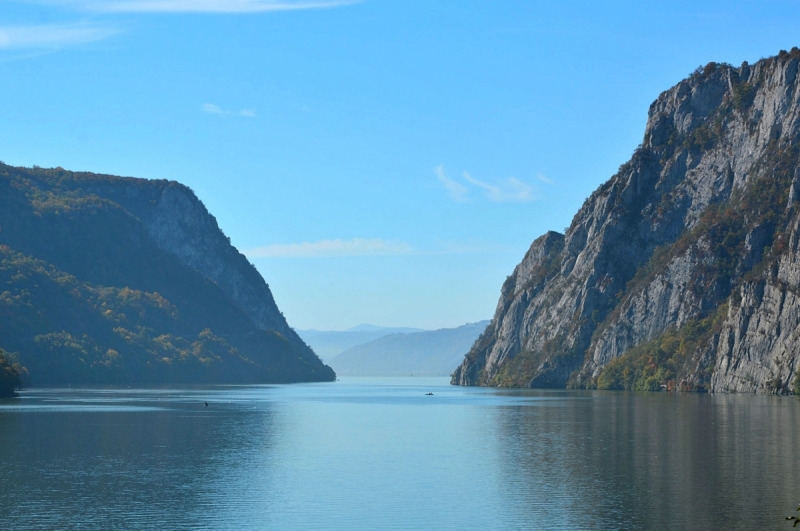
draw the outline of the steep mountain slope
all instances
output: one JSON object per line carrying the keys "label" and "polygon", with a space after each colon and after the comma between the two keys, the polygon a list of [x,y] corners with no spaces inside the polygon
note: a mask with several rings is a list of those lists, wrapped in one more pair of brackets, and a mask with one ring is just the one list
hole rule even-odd
{"label": "steep mountain slope", "polygon": [[449,376],[455,367],[490,321],[482,321],[450,329],[387,335],[364,344],[358,345],[346,350],[331,360],[330,364],[339,375],[380,376]]}
{"label": "steep mountain slope", "polygon": [[186,382],[272,382],[332,380],[334,375],[289,327],[276,305],[267,285],[247,259],[231,246],[214,219],[189,189],[177,183],[68,172],[62,169],[20,168],[0,165],[0,347],[18,354],[33,383]]}
{"label": "steep mountain slope", "polygon": [[551,232],[537,239],[503,287],[494,318],[453,376],[453,384],[547,387],[582,387],[767,392],[788,392],[795,380],[800,352],[792,348],[800,334],[800,254],[800,165],[800,83],[797,76],[800,51],[796,48],[752,65],[709,64],[657,98],[650,108],[643,142],[626,164],[586,200],[564,235]]}
{"label": "steep mountain slope", "polygon": [[297,330],[300,336],[324,362],[328,362],[346,350],[358,345],[365,344],[381,337],[393,334],[404,334],[423,331],[422,329],[402,327],[381,327],[362,324],[347,330],[339,331]]}

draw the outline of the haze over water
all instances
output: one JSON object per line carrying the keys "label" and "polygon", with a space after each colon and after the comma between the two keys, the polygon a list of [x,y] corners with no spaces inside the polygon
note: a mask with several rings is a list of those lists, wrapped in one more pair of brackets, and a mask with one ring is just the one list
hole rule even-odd
{"label": "haze over water", "polygon": [[132,389],[37,389],[23,393],[22,398],[0,402],[0,520],[11,529],[513,529],[760,529],[791,528],[782,518],[792,513],[800,497],[800,402],[794,398],[734,395],[508,390],[450,387],[445,379],[350,379],[335,383],[280,386]]}

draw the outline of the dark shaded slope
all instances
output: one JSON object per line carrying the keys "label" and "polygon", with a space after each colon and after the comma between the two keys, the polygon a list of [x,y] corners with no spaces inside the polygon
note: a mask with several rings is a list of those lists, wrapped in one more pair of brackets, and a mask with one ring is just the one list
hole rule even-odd
{"label": "dark shaded slope", "polygon": [[[71,173],[63,170],[26,169],[0,166],[0,337],[5,348],[18,352],[34,383],[177,382],[277,382],[331,380],[335,376],[291,330],[276,307],[266,284],[244,257],[229,244],[211,216],[188,189],[176,183]],[[172,208],[164,198],[184,198],[181,208]],[[149,218],[161,218],[162,227],[142,220],[149,207]],[[219,283],[218,278],[235,279],[240,285],[233,287]],[[138,206],[129,210],[114,199]],[[177,240],[180,245],[165,245],[163,239]],[[245,301],[239,293],[251,296]]]}

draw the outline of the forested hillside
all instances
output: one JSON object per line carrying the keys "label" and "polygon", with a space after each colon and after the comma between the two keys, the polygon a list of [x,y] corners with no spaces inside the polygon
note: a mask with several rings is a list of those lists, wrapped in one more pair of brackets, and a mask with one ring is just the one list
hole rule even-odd
{"label": "forested hillside", "polygon": [[334,375],[287,325],[274,302],[268,287],[253,266],[230,244],[211,215],[189,189],[177,183],[69,172],[62,169],[18,168],[0,164],[0,347],[17,353],[31,383],[200,382],[278,382],[332,380]]}

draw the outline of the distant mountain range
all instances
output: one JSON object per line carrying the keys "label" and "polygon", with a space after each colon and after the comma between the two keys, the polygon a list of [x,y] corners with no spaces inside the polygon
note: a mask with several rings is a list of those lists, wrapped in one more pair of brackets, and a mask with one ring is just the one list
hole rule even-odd
{"label": "distant mountain range", "polygon": [[423,331],[422,329],[401,327],[382,327],[366,324],[362,324],[343,331],[322,331],[313,329],[303,330],[296,330],[297,334],[309,345],[322,360],[326,363],[349,348],[366,343],[390,334],[403,334]]}
{"label": "distant mountain range", "polygon": [[450,376],[463,360],[466,354],[490,322],[488,320],[449,329],[388,334],[365,343],[353,346],[332,359],[328,362],[340,376]]}

